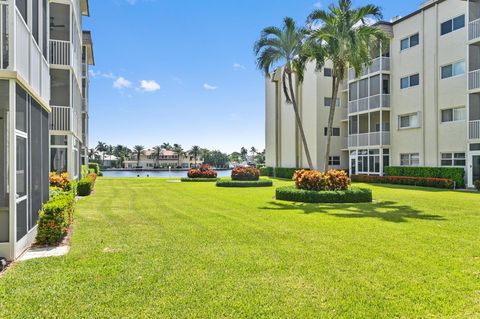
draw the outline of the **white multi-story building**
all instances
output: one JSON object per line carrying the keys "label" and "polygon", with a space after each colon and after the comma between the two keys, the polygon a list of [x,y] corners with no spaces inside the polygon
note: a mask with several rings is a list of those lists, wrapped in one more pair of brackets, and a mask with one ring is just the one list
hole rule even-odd
{"label": "white multi-story building", "polygon": [[[0,146],[2,150],[0,158],[0,257],[14,259],[20,255],[36,236],[38,213],[42,205],[49,197],[50,143],[49,129],[54,121],[52,117],[52,105],[70,92],[73,87],[62,85],[55,68],[50,69],[50,64],[56,56],[54,42],[49,39],[52,34],[56,40],[56,26],[69,25],[71,20],[80,21],[80,12],[88,12],[87,0],[62,1],[71,14],[67,15],[67,21],[56,21],[57,10],[56,3],[45,0],[32,1],[26,0],[0,0]],[[81,66],[81,41],[78,62]],[[80,24],[75,26],[81,38]],[[78,77],[81,84],[81,72]]]}
{"label": "white multi-story building", "polygon": [[[349,169],[352,174],[382,175],[385,166],[404,166],[463,167],[466,171],[466,181],[469,187],[480,177],[480,0],[432,0],[424,3],[417,11],[391,22],[383,22],[376,24],[391,36],[390,46],[374,53],[372,64],[364,69],[358,78],[353,70],[349,70],[348,79],[341,90],[338,109],[336,113],[330,162],[332,168]],[[268,166],[287,167],[303,167],[307,166],[293,115],[292,107],[284,102],[281,80],[277,73],[267,80],[266,99],[266,158]],[[309,64],[305,78],[299,89],[299,102],[308,142],[316,168],[322,169],[325,149],[325,129],[329,111],[324,105],[330,105],[331,80],[328,65],[319,73]]]}

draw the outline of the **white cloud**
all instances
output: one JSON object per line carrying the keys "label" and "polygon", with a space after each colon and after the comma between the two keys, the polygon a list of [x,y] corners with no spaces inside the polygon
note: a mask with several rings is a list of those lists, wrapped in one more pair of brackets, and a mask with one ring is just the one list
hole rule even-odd
{"label": "white cloud", "polygon": [[216,90],[219,88],[216,86],[211,85],[207,83],[206,82],[203,86],[204,89],[207,90],[211,91]]}
{"label": "white cloud", "polygon": [[321,1],[317,1],[313,6],[315,7],[313,8],[320,9],[322,8],[322,2]]}
{"label": "white cloud", "polygon": [[238,63],[234,63],[233,66],[236,70],[237,69],[246,70],[246,67],[245,66]]}
{"label": "white cloud", "polygon": [[144,91],[145,92],[154,92],[160,90],[161,87],[160,86],[156,81],[152,80],[141,80],[140,83],[140,90]]}
{"label": "white cloud", "polygon": [[114,88],[122,90],[122,89],[129,88],[132,86],[132,82],[128,80],[123,77],[119,77],[113,82],[113,86]]}

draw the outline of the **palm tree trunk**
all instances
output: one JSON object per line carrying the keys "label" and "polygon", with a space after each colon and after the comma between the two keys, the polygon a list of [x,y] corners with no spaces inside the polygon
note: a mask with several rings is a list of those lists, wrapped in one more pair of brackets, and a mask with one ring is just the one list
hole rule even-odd
{"label": "palm tree trunk", "polygon": [[327,172],[329,168],[330,151],[331,147],[331,141],[333,125],[335,112],[336,108],[336,104],[340,82],[337,76],[334,75],[332,78],[333,85],[332,86],[332,100],[328,119],[327,132],[327,139],[325,155],[324,171]]}
{"label": "palm tree trunk", "polygon": [[[295,96],[295,93],[293,85],[292,75],[290,71],[287,72],[288,76],[289,86],[290,92],[290,96],[294,110],[295,115],[297,124],[300,132],[307,160],[310,170],[314,170],[313,162],[312,162],[304,130],[301,118],[299,113]],[[286,92],[287,96],[289,95]]]}

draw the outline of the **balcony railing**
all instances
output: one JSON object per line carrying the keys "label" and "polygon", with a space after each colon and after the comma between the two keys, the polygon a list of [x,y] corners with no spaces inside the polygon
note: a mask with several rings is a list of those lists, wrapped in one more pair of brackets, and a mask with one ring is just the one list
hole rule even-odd
{"label": "balcony railing", "polygon": [[49,126],[50,130],[63,131],[69,131],[71,127],[71,112],[73,110],[69,107],[61,106],[52,106],[52,113],[50,114],[49,123],[50,121]]}
{"label": "balcony railing", "polygon": [[474,121],[470,121],[469,124],[469,138],[472,139],[480,139],[480,120],[476,120]]}
{"label": "balcony railing", "polygon": [[480,88],[480,69],[479,69],[477,70],[476,70],[469,72],[469,89],[472,90]]}
{"label": "balcony railing", "polygon": [[62,65],[70,65],[70,42],[68,41],[56,40],[50,40],[50,62],[51,64]]}
{"label": "balcony railing", "polygon": [[[379,57],[377,58],[372,60],[372,64],[369,66],[365,66],[361,73],[361,77],[366,76],[370,74],[382,71],[390,71],[390,58],[388,57]],[[356,77],[355,69],[351,68],[349,70],[349,79],[350,81],[355,79]]]}
{"label": "balcony railing", "polygon": [[349,113],[353,113],[360,112],[382,108],[390,108],[390,94],[380,94],[378,95],[372,96],[349,102]]}
{"label": "balcony railing", "polygon": [[350,135],[348,137],[348,147],[364,147],[373,146],[390,145],[390,132],[387,132],[375,132],[358,134]]}
{"label": "balcony railing", "polygon": [[469,40],[474,40],[478,38],[480,38],[480,18],[469,23]]}

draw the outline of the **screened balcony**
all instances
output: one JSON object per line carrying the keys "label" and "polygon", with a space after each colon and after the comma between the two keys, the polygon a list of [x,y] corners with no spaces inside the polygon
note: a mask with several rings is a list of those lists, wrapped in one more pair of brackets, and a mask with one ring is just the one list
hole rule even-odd
{"label": "screened balcony", "polygon": [[390,112],[386,111],[379,112],[375,112],[351,116],[349,117],[349,126],[348,147],[352,148],[359,147],[386,146],[390,145]]}
{"label": "screened balcony", "polygon": [[469,117],[469,139],[474,140],[479,140],[480,138],[480,93],[478,94],[470,94]]}
{"label": "screened balcony", "polygon": [[469,90],[475,90],[480,88],[480,43],[476,44],[474,44],[469,46],[469,75],[468,80]]}
{"label": "screened balcony", "polygon": [[349,103],[348,108],[350,114],[359,112],[363,112],[371,110],[376,110],[382,108],[390,108],[390,75],[383,75],[377,75],[354,82],[349,85]]}
{"label": "screened balcony", "polygon": [[469,40],[471,41],[475,41],[479,40],[480,42],[480,1],[478,0],[470,0],[469,3],[469,19],[468,32]]}

